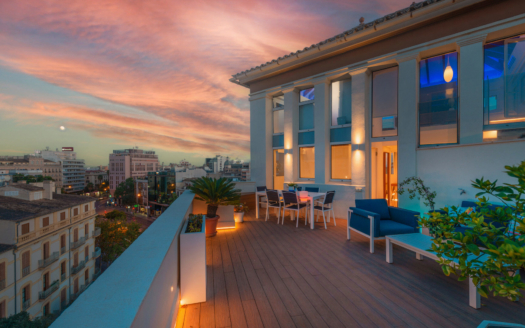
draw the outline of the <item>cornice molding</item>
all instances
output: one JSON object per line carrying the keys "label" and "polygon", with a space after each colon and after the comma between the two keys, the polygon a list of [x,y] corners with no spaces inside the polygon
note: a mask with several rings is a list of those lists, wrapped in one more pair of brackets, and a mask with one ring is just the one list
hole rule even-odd
{"label": "cornice molding", "polygon": [[474,36],[470,36],[466,38],[462,38],[461,40],[456,41],[456,44],[460,47],[462,47],[470,45],[477,43],[481,43],[485,42],[486,39],[488,34],[486,33],[483,34]]}
{"label": "cornice molding", "polygon": [[396,58],[396,60],[398,64],[409,61],[414,60],[418,61],[420,60],[420,56],[419,51],[414,53],[408,54],[399,54],[400,57]]}

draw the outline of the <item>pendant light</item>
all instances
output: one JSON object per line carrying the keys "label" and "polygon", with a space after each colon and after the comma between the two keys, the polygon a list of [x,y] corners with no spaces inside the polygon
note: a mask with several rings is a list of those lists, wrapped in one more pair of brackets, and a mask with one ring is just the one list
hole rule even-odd
{"label": "pendant light", "polygon": [[444,71],[444,75],[443,76],[445,81],[448,83],[452,81],[454,74],[452,67],[451,67],[449,62],[449,58],[447,58],[447,65]]}

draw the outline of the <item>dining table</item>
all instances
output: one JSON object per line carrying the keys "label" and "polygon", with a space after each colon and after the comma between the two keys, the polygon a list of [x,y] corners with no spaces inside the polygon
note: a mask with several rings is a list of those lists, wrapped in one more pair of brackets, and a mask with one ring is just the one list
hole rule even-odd
{"label": "dining table", "polygon": [[[309,208],[310,226],[311,229],[314,229],[314,202],[325,197],[325,193],[317,192],[309,192],[305,196],[304,192],[300,195],[298,192],[297,196],[300,203],[308,203],[310,204]],[[259,219],[259,201],[260,197],[266,196],[266,191],[257,191],[255,195],[256,199],[256,218]],[[282,190],[277,190],[280,196],[282,194]]]}

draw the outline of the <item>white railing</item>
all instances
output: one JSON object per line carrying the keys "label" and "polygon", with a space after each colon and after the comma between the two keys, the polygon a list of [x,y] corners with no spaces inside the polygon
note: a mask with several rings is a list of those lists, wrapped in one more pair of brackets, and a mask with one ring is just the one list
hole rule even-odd
{"label": "white railing", "polygon": [[30,273],[30,266],[26,266],[28,267],[24,267],[22,270],[22,277],[24,277]]}
{"label": "white railing", "polygon": [[53,254],[46,259],[43,259],[38,261],[39,269],[41,269],[45,268],[51,264],[52,263],[58,260],[59,256],[59,252],[53,252]]}
{"label": "white railing", "polygon": [[39,300],[44,300],[59,288],[59,281],[57,280],[51,284],[45,291],[40,291],[39,294]]}
{"label": "white railing", "polygon": [[92,236],[93,238],[98,237],[101,233],[101,229],[100,227],[96,227],[95,230],[92,231]]}
{"label": "white railing", "polygon": [[86,262],[82,261],[76,266],[71,268],[71,274],[73,275],[77,273],[85,267],[85,263]]}
{"label": "white railing", "polygon": [[[53,323],[52,328],[72,327],[81,321],[85,327],[97,326],[101,328],[123,326],[152,327],[174,327],[179,307],[179,254],[178,241],[184,220],[193,210],[193,203],[194,195],[187,191],[183,194],[146,230],[139,237],[112,265],[102,276],[97,269],[91,280],[91,284],[82,297],[70,305]],[[138,277],[142,278],[128,280],[123,285],[122,280],[123,276]],[[73,294],[71,299],[76,299],[80,293]],[[122,302],[122,300],[133,300],[130,302]],[[144,251],[147,247],[148,253]]]}
{"label": "white railing", "polygon": [[101,254],[101,249],[98,247],[96,247],[94,252],[92,252],[92,256],[94,259],[98,258]]}
{"label": "white railing", "polygon": [[24,311],[28,309],[31,305],[31,301],[30,300],[26,300],[26,301],[22,303],[22,308]]}

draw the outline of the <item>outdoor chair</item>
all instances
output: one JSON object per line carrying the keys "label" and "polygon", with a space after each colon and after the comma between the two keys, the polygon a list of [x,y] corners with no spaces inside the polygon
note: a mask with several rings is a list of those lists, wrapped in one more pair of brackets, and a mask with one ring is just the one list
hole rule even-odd
{"label": "outdoor chair", "polygon": [[[263,204],[266,204],[266,200],[267,201],[264,196],[260,196],[262,197],[256,197],[257,199],[258,204],[255,205],[259,207]],[[256,188],[256,192],[260,192],[268,190],[266,186],[257,186]]]}
{"label": "outdoor chair", "polygon": [[305,224],[306,226],[308,215],[308,208],[307,204],[301,203],[299,203],[296,192],[289,192],[283,191],[282,194],[284,203],[283,214],[283,222],[284,220],[284,214],[286,210],[294,212],[297,212],[296,227],[298,227],[299,218],[300,210],[304,208],[305,210]]}
{"label": "outdoor chair", "polygon": [[335,191],[328,191],[325,195],[323,202],[318,204],[314,206],[314,211],[317,211],[317,222],[319,219],[319,212],[322,212],[325,229],[327,229],[326,221],[325,212],[328,212],[328,222],[330,219],[330,213],[332,213],[334,222],[334,227],[336,224],[335,215],[333,211],[333,200],[335,193]]}
{"label": "outdoor chair", "polygon": [[350,207],[348,214],[347,227],[347,239],[350,240],[350,229],[370,239],[370,253],[374,253],[374,239],[384,239],[386,235],[394,235],[416,233],[419,231],[418,226],[418,218],[419,212],[412,211],[395,207],[389,207],[385,199],[362,199],[356,201],[356,207]]}
{"label": "outdoor chair", "polygon": [[[278,191],[274,190],[266,190],[267,200],[266,217],[265,221],[267,221],[269,217],[269,208],[277,208],[278,210],[278,219],[277,224],[279,224],[280,217],[282,205],[282,202],[279,195]],[[283,225],[284,223],[284,214],[283,216]]]}

